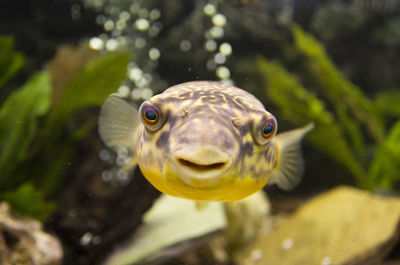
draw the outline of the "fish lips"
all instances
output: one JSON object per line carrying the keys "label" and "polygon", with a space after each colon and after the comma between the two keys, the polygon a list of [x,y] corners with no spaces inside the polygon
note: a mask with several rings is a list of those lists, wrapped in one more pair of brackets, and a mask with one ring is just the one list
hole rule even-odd
{"label": "fish lips", "polygon": [[226,173],[231,168],[233,159],[231,155],[228,153],[218,149],[214,146],[190,146],[192,147],[178,148],[173,151],[170,158],[172,166],[182,182],[187,186],[198,189],[209,189],[218,186],[219,181]]}

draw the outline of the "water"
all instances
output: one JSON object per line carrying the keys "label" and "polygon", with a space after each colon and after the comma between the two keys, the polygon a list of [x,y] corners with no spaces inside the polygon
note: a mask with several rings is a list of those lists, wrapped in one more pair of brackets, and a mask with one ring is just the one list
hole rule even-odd
{"label": "water", "polygon": [[[268,185],[264,190],[269,196],[273,211],[260,213],[263,225],[252,221],[254,211],[242,212],[244,203],[237,211],[247,218],[234,220],[226,219],[218,230],[227,227],[239,227],[240,235],[256,233],[263,237],[309,199],[338,185],[350,185],[359,189],[393,196],[399,193],[400,159],[400,59],[400,5],[392,0],[315,1],[211,0],[192,1],[126,0],[20,1],[3,0],[0,10],[0,199],[6,201],[17,214],[41,221],[45,231],[54,235],[64,247],[63,264],[101,264],[120,248],[138,240],[133,232],[149,229],[140,227],[144,214],[161,194],[145,180],[138,168],[127,172],[121,169],[132,157],[132,150],[122,148],[116,152],[106,148],[99,138],[97,124],[100,107],[107,95],[115,93],[136,106],[173,85],[193,80],[215,80],[238,86],[256,96],[277,119],[280,132],[302,126],[313,120],[316,128],[307,137],[303,145],[305,164],[305,173],[301,184],[290,193]],[[198,234],[187,241],[179,241],[165,252],[157,249],[155,261],[147,259],[140,264],[235,264],[235,254],[251,246],[251,239],[233,241],[218,231],[210,235]],[[25,238],[9,229],[1,228],[7,246],[12,249]],[[262,250],[255,248],[247,260],[248,264],[261,264],[264,256]],[[276,243],[288,253],[299,245],[289,236],[286,241]],[[318,264],[336,264],[335,256],[327,253],[318,258]],[[0,264],[7,264],[12,257],[4,254],[5,246],[0,243]],[[391,246],[389,258],[396,260],[397,247]],[[162,225],[150,222],[156,231]],[[131,264],[129,258],[118,264]],[[385,260],[388,256],[383,255],[378,259]]]}

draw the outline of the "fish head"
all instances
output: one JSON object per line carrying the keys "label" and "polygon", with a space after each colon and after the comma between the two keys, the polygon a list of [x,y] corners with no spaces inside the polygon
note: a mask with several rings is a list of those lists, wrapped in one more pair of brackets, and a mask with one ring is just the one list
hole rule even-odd
{"label": "fish head", "polygon": [[260,189],[265,185],[276,160],[276,147],[274,139],[277,127],[275,118],[265,110],[261,103],[251,95],[246,92],[233,87],[213,82],[192,82],[173,87],[143,103],[139,110],[142,123],[138,131],[136,143],[136,155],[139,166],[144,176],[159,190],[170,195],[198,200],[215,201],[229,201],[243,198]]}

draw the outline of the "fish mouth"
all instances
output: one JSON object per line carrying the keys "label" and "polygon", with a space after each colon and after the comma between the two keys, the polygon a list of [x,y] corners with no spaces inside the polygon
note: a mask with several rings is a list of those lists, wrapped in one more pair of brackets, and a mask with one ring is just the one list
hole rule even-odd
{"label": "fish mouth", "polygon": [[190,168],[191,170],[195,170],[200,172],[217,169],[222,168],[223,168],[226,163],[224,162],[220,162],[203,165],[204,164],[198,164],[185,159],[180,158],[176,160],[183,166]]}
{"label": "fish mouth", "polygon": [[172,157],[174,167],[180,179],[187,185],[197,188],[207,188],[211,187],[217,183],[219,178],[232,166],[232,159],[231,155],[212,146],[201,146],[197,147],[180,148],[174,151]]}

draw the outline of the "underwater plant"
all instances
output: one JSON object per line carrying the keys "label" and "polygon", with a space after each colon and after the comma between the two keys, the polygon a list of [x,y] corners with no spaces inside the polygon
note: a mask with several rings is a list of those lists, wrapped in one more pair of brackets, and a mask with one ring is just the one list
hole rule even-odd
{"label": "underwater plant", "polygon": [[[53,96],[55,89],[53,85],[54,77],[50,70],[43,70],[35,74],[21,87],[12,91],[1,103],[0,110],[0,199],[10,202],[11,206],[22,214],[31,216],[44,221],[55,208],[55,203],[47,200],[52,199],[59,189],[65,178],[66,168],[74,156],[77,141],[85,137],[96,124],[96,119],[86,118],[85,122],[76,123],[71,127],[71,120],[79,110],[93,106],[99,106],[107,95],[115,91],[125,75],[126,67],[130,57],[130,53],[122,52],[100,56],[84,64],[81,71],[76,72],[61,90],[56,101]],[[22,68],[24,60],[22,54],[13,50],[13,37],[3,36],[0,39],[0,86],[7,86],[7,82]]]}
{"label": "underwater plant", "polygon": [[268,87],[265,91],[273,104],[279,108],[283,118],[299,126],[310,119],[315,121],[316,128],[311,134],[310,141],[312,145],[324,152],[335,161],[349,170],[354,178],[356,185],[362,188],[373,190],[379,189],[388,190],[395,190],[400,180],[400,126],[399,111],[400,93],[396,91],[378,94],[375,99],[371,99],[364,94],[362,89],[348,80],[329,58],[322,44],[298,26],[292,26],[294,41],[290,49],[294,50],[296,54],[292,60],[299,64],[301,70],[293,74],[280,62],[259,57],[257,63]]}

